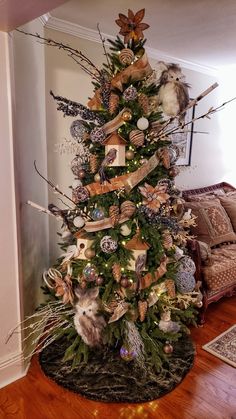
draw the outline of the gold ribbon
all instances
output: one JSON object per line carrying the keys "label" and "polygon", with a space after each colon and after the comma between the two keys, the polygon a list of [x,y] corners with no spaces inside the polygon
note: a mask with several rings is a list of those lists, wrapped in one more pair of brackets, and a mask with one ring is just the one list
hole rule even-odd
{"label": "gold ribbon", "polygon": [[134,81],[142,80],[146,77],[151,74],[153,70],[152,69],[148,61],[147,55],[145,51],[142,57],[132,64],[119,73],[112,79],[111,84],[114,87],[120,90],[121,91],[123,91],[123,84]]}

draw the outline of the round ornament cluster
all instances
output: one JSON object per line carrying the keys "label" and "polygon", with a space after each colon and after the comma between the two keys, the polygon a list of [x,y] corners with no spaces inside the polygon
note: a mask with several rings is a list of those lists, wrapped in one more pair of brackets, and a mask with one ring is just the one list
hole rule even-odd
{"label": "round ornament cluster", "polygon": [[193,274],[183,271],[178,271],[176,275],[176,286],[178,291],[183,294],[192,292],[194,290],[195,286],[195,279],[193,275]]}
{"label": "round ornament cluster", "polygon": [[88,282],[92,282],[95,281],[98,274],[95,266],[89,263],[84,267],[83,271],[83,275],[84,279]]}
{"label": "round ornament cluster", "polygon": [[196,267],[194,262],[191,257],[187,256],[183,256],[180,261],[180,265],[178,269],[178,271],[185,272],[189,272],[187,273],[194,274],[196,271]]}
{"label": "round ornament cluster", "polygon": [[106,235],[101,239],[100,244],[101,250],[105,253],[114,253],[117,249],[118,245],[116,240],[112,239],[112,237],[108,235]]}
{"label": "round ornament cluster", "polygon": [[128,48],[125,48],[121,50],[119,56],[119,61],[124,65],[130,65],[134,59],[134,54],[132,50]]}
{"label": "round ornament cluster", "polygon": [[106,135],[102,127],[96,127],[91,131],[90,138],[93,143],[101,143],[105,140],[106,136]]}
{"label": "round ornament cluster", "polygon": [[77,186],[73,191],[73,197],[76,203],[77,202],[83,202],[87,201],[90,195],[89,192],[87,188],[82,186]]}
{"label": "round ornament cluster", "polygon": [[85,135],[88,133],[88,129],[85,122],[81,120],[76,120],[72,122],[70,129],[71,136],[80,143],[81,142],[85,139]]}
{"label": "round ornament cluster", "polygon": [[132,86],[130,86],[124,91],[123,95],[123,99],[126,101],[132,101],[136,99],[138,93],[136,88]]}

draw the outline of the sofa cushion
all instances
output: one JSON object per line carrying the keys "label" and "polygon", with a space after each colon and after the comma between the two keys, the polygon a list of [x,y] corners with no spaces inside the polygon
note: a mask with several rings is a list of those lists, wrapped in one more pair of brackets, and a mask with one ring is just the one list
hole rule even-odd
{"label": "sofa cushion", "polygon": [[185,196],[185,200],[191,202],[196,201],[198,202],[210,199],[215,199],[219,197],[220,196],[226,196],[226,193],[223,188],[218,188],[220,189],[211,190],[201,193],[196,194],[192,194]]}
{"label": "sofa cushion", "polygon": [[230,219],[234,229],[236,232],[236,193],[226,196],[223,197],[223,196],[219,198],[222,205],[226,211]]}
{"label": "sofa cushion", "polygon": [[225,242],[236,241],[236,235],[234,231],[230,220],[225,210],[220,203],[219,199],[215,199],[213,200],[207,200],[199,202],[186,202],[185,205],[186,209],[191,208],[194,215],[197,216],[197,226],[191,228],[192,233],[197,237],[197,239],[206,243],[210,246],[214,246],[221,243]]}
{"label": "sofa cushion", "polygon": [[227,244],[229,245],[224,245],[219,248],[212,249],[211,254],[212,262],[213,262],[211,266],[206,266],[202,267],[202,271],[204,276],[205,281],[209,290],[213,291],[222,289],[228,286],[235,284],[236,280],[236,244]]}

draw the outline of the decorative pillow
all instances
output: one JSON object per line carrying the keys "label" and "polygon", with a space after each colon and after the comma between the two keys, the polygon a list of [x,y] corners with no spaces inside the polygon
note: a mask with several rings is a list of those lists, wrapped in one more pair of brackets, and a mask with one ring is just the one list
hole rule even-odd
{"label": "decorative pillow", "polygon": [[220,201],[222,205],[226,211],[230,219],[234,229],[236,232],[236,193],[223,197],[220,197]]}
{"label": "decorative pillow", "polygon": [[197,216],[197,226],[191,228],[192,232],[197,238],[197,239],[206,243],[210,246],[214,246],[221,243],[229,241],[236,241],[236,234],[235,234],[230,220],[225,210],[220,203],[219,199],[214,200],[207,200],[199,202],[186,202],[185,205],[186,209],[191,208],[194,215]]}
{"label": "decorative pillow", "polygon": [[219,197],[220,196],[225,196],[226,194],[224,190],[224,189],[219,188],[221,189],[218,189],[206,192],[200,194],[192,195],[191,194],[186,197],[185,199],[189,202],[196,201],[198,202],[207,200],[211,199],[215,199]]}

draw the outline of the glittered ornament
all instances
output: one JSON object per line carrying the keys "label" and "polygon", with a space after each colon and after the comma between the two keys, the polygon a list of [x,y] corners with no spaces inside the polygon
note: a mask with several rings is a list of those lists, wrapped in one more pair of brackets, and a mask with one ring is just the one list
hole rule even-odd
{"label": "glittered ornament", "polygon": [[178,270],[178,271],[182,271],[187,272],[191,274],[194,274],[196,271],[196,267],[194,262],[190,256],[185,255],[185,256],[181,258],[180,263]]}
{"label": "glittered ornament", "polygon": [[103,284],[104,280],[104,279],[100,274],[96,279],[96,284],[99,286]]}
{"label": "glittered ornament", "polygon": [[117,249],[118,245],[116,240],[112,239],[112,237],[108,235],[106,235],[101,239],[100,244],[101,250],[105,253],[114,253]]}
{"label": "glittered ornament", "polygon": [[106,135],[102,127],[97,127],[93,129],[90,134],[90,138],[93,143],[98,143],[102,144],[106,137]]}
{"label": "glittered ornament", "polygon": [[72,137],[79,142],[82,142],[86,137],[87,132],[88,134],[88,128],[85,122],[81,120],[76,120],[74,121],[73,121],[70,128],[70,132]]}
{"label": "glittered ornament", "polygon": [[72,194],[73,201],[76,203],[83,202],[87,201],[90,195],[88,190],[87,188],[82,186],[78,186],[77,188],[73,189]]}
{"label": "glittered ornament", "polygon": [[74,226],[78,228],[82,228],[84,226],[85,222],[86,221],[82,218],[84,217],[78,216],[74,218],[73,222]]}
{"label": "glittered ornament", "polygon": [[92,259],[95,255],[96,254],[94,249],[88,248],[87,248],[84,253],[85,257],[88,259]]}
{"label": "glittered ornament", "polygon": [[131,228],[126,224],[123,224],[120,229],[120,233],[124,236],[128,236],[131,232]]}
{"label": "glittered ornament", "polygon": [[94,177],[94,181],[96,182],[100,182],[101,178],[99,174],[97,172]]}
{"label": "glittered ornament", "polygon": [[135,351],[131,348],[129,346],[125,346],[125,345],[120,348],[120,356],[123,360],[128,362],[133,360],[135,359],[137,355]]}
{"label": "glittered ornament", "polygon": [[119,56],[119,61],[124,65],[130,65],[134,59],[134,54],[132,50],[128,48],[125,48],[121,50]]}
{"label": "glittered ornament", "polygon": [[173,351],[173,346],[167,341],[163,347],[163,349],[164,353],[169,354],[171,354]]}
{"label": "glittered ornament", "polygon": [[148,128],[149,124],[149,122],[147,118],[143,117],[142,117],[138,119],[137,123],[137,127],[141,130],[146,130]]}
{"label": "glittered ornament", "polygon": [[143,132],[139,130],[132,130],[129,134],[129,138],[131,143],[137,147],[141,147],[144,143],[145,136]]}
{"label": "glittered ornament", "polygon": [[132,160],[134,157],[134,151],[132,150],[127,150],[125,154],[126,159],[128,160]]}
{"label": "glittered ornament", "polygon": [[99,208],[94,208],[91,214],[92,219],[95,221],[101,220],[104,219],[105,216],[104,211],[102,208],[98,207]]}
{"label": "glittered ornament", "polygon": [[136,99],[137,97],[137,93],[138,95],[137,89],[133,86],[129,86],[123,93],[123,99],[126,101],[132,101]]}
{"label": "glittered ornament", "polygon": [[177,272],[175,281],[176,283],[177,290],[182,294],[191,292],[194,290],[195,286],[195,280],[194,276],[190,273],[188,272],[184,272],[181,271]]}
{"label": "glittered ornament", "polygon": [[87,282],[91,282],[95,281],[98,274],[97,273],[96,267],[93,265],[89,264],[87,264],[83,270],[83,276],[84,278]]}
{"label": "glittered ornament", "polygon": [[127,111],[129,110],[125,111],[124,111],[122,115],[122,117],[123,121],[127,122],[131,120],[132,119],[132,115],[131,111]]}
{"label": "glittered ornament", "polygon": [[79,177],[79,173],[81,170],[81,159],[76,156],[71,162],[71,170],[73,174],[77,177]]}

